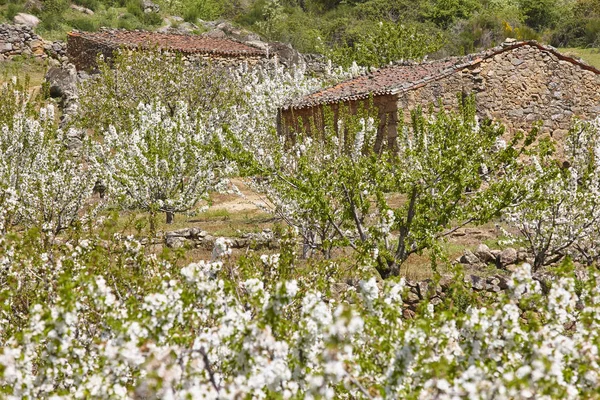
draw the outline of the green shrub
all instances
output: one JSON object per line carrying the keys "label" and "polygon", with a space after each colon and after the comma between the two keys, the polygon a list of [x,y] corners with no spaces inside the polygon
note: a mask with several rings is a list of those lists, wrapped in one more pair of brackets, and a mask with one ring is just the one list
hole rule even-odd
{"label": "green shrub", "polygon": [[519,0],[519,4],[523,13],[526,24],[531,27],[537,30],[540,30],[554,26],[560,15],[558,14],[559,9],[557,0]]}
{"label": "green shrub", "polygon": [[74,3],[92,10],[95,11],[99,9],[101,3],[100,0],[75,0]]}
{"label": "green shrub", "polygon": [[199,19],[206,20],[214,20],[218,18],[222,15],[223,11],[223,5],[219,1],[215,0],[193,0],[186,5],[183,13],[183,17],[186,21],[194,23]]}
{"label": "green shrub", "polygon": [[59,16],[60,15],[69,8],[69,0],[44,0],[44,14],[51,14],[55,16]]}
{"label": "green shrub", "polygon": [[441,48],[443,44],[443,39],[440,33],[420,25],[406,26],[401,24],[387,23],[380,22],[367,31],[352,38],[339,45],[335,46],[329,55],[335,62],[341,65],[348,66],[354,61],[363,66],[382,66],[400,60],[420,60],[427,54],[433,53]]}
{"label": "green shrub", "polygon": [[74,17],[76,18],[69,19],[67,23],[72,27],[78,30],[85,31],[89,31],[89,32],[98,30],[100,26],[100,21],[92,18],[80,17]]}
{"label": "green shrub", "polygon": [[9,3],[7,8],[5,12],[6,19],[10,21],[12,21],[15,16],[22,11],[22,7],[19,5],[13,3]]}
{"label": "green shrub", "polygon": [[143,16],[144,12],[141,1],[139,0],[131,0],[127,1],[126,6],[127,12],[139,18]]}
{"label": "green shrub", "polygon": [[117,26],[118,28],[123,29],[130,30],[139,29],[143,28],[142,24],[138,18],[134,15],[127,13],[118,19]]}

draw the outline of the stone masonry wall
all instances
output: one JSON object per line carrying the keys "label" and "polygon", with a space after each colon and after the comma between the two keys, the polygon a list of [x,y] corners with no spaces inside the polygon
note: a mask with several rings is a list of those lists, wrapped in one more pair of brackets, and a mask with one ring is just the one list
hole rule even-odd
{"label": "stone masonry wall", "polygon": [[96,61],[98,56],[102,55],[106,60],[111,58],[115,49],[108,45],[101,43],[90,41],[80,36],[72,35],[68,35],[67,40],[67,55],[71,63],[75,66],[77,70],[94,70],[97,66]]}
{"label": "stone masonry wall", "polygon": [[17,56],[30,56],[45,59],[50,57],[59,61],[66,61],[65,56],[65,44],[61,42],[54,42],[46,41],[36,34],[31,27],[25,25],[15,24],[0,24],[0,61],[9,60]]}
{"label": "stone masonry wall", "polygon": [[559,59],[556,55],[533,46],[528,45],[498,54],[473,66],[400,95],[398,103],[398,107],[406,116],[419,105],[426,106],[441,99],[445,109],[455,109],[458,105],[457,93],[475,93],[476,105],[480,116],[502,121],[510,131],[521,129],[529,130],[535,121],[543,121],[543,131],[560,140],[567,132],[574,116],[584,119],[592,119],[600,114],[600,76],[571,62]]}

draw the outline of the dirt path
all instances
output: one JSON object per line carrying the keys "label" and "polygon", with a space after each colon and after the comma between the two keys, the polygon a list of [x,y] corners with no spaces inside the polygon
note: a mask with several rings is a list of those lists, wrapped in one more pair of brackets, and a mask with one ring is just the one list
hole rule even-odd
{"label": "dirt path", "polygon": [[211,210],[226,210],[233,213],[243,211],[262,211],[266,204],[269,204],[266,198],[254,191],[250,188],[247,181],[243,178],[236,178],[231,181],[241,192],[242,196],[233,194],[227,195],[217,195],[213,196],[213,205],[208,208]]}

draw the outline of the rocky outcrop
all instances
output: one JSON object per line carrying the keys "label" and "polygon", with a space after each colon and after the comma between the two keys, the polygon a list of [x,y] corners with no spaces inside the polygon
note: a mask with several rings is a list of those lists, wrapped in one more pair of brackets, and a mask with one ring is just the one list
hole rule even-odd
{"label": "rocky outcrop", "polygon": [[160,9],[159,5],[156,4],[150,0],[143,0],[142,3],[142,9],[143,9],[145,13],[157,13],[161,10]]}
{"label": "rocky outcrop", "polygon": [[0,24],[0,61],[11,59],[16,56],[28,56],[37,57],[42,59],[51,58],[62,62],[66,61],[66,47],[64,43],[59,41],[55,42],[46,41],[36,34],[30,26],[18,24]]}
{"label": "rocky outcrop", "polygon": [[212,21],[208,22],[204,21],[200,21],[204,28],[209,31],[203,35],[218,38],[227,38],[235,40],[251,46],[259,48],[267,52],[269,58],[276,56],[281,63],[289,67],[293,65],[308,64],[303,54],[294,49],[290,44],[278,42],[268,42],[264,40],[257,34],[241,28],[236,27],[227,21]]}

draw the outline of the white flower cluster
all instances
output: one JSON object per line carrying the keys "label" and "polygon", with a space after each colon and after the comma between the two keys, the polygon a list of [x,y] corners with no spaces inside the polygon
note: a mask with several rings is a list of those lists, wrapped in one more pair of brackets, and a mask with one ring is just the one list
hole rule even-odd
{"label": "white flower cluster", "polygon": [[99,171],[86,165],[89,147],[89,142],[85,141],[81,144],[80,154],[75,154],[66,147],[66,133],[58,128],[54,120],[54,108],[50,105],[42,108],[38,119],[28,117],[25,109],[16,111],[12,118],[0,124],[0,205],[4,210],[4,224],[23,224],[27,226],[38,226],[51,235],[55,235],[81,219],[86,203],[92,192]]}
{"label": "white flower cluster", "polygon": [[[86,254],[97,245],[92,239],[81,246],[84,252],[68,255],[69,261],[79,265],[69,280],[56,280],[57,290],[48,300],[33,304],[27,312],[0,330],[0,382],[5,398],[209,398],[270,397],[279,395],[285,398],[461,398],[563,398],[572,399],[593,396],[600,381],[600,287],[595,274],[576,285],[572,278],[557,279],[544,299],[539,284],[532,278],[530,266],[525,265],[509,280],[509,295],[497,297],[493,305],[473,305],[463,311],[450,303],[438,305],[435,315],[428,311],[410,320],[402,318],[404,281],[379,283],[373,278],[362,280],[358,297],[351,291],[337,298],[294,280],[277,282],[272,288],[254,277],[237,285],[223,278],[221,262],[189,264],[173,276],[169,265],[158,266],[153,258],[131,260],[132,268],[148,268],[156,284],[144,288],[128,286],[132,296],[121,293],[111,277],[93,273]],[[23,258],[19,263],[7,260],[7,269],[18,271],[22,266]],[[45,256],[28,268],[41,268]],[[265,256],[261,262],[276,262],[276,257]],[[9,297],[19,295],[16,287]]]}

